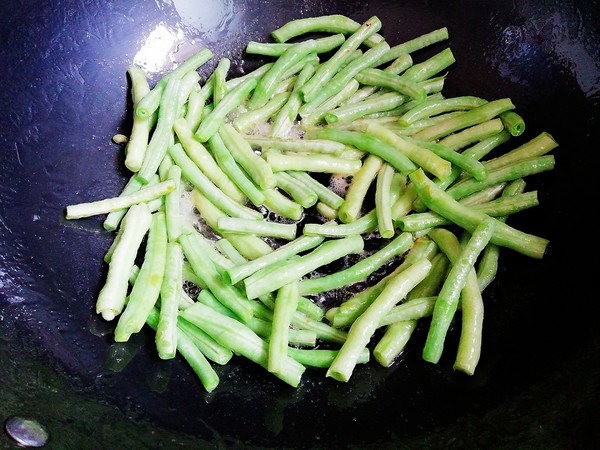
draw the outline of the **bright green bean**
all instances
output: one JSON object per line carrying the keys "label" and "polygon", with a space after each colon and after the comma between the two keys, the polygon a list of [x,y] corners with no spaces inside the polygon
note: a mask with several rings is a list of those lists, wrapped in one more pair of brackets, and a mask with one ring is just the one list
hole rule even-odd
{"label": "bright green bean", "polygon": [[351,376],[361,351],[367,346],[382,319],[394,305],[407,295],[409,291],[425,277],[431,268],[429,259],[423,258],[390,280],[381,293],[356,320],[350,328],[347,338],[331,366],[328,370],[326,375],[340,381],[347,382]]}
{"label": "bright green bean", "polygon": [[268,354],[268,368],[269,372],[280,373],[284,365],[285,358],[287,357],[287,349],[289,341],[289,329],[294,312],[296,311],[298,299],[298,282],[296,281],[283,286],[278,290],[273,315],[272,329],[269,341]]}
{"label": "bright green bean", "polygon": [[395,170],[387,163],[382,166],[377,175],[375,199],[375,208],[377,216],[378,228],[379,233],[383,238],[388,239],[393,237],[395,233],[394,225],[391,217],[392,209],[390,191]]}
{"label": "bright green bean", "polygon": [[116,342],[127,342],[131,335],[140,331],[145,323],[147,318],[159,297],[164,274],[167,249],[167,242],[166,225],[164,213],[159,212],[153,215],[149,231],[143,263],[138,276],[129,296],[128,302],[123,312],[120,316],[114,332]]}
{"label": "bright green bean", "polygon": [[177,320],[179,309],[179,300],[183,291],[182,271],[183,259],[183,253],[180,246],[177,242],[171,242],[167,243],[164,276],[160,290],[160,314],[155,338],[158,354],[161,359],[170,359],[175,357],[177,346]]}
{"label": "bright green bean", "polygon": [[383,163],[380,157],[370,154],[365,159],[359,171],[354,175],[346,193],[344,201],[338,210],[338,216],[342,222],[347,223],[353,222],[360,216],[364,200],[369,189],[372,183],[375,179]]}

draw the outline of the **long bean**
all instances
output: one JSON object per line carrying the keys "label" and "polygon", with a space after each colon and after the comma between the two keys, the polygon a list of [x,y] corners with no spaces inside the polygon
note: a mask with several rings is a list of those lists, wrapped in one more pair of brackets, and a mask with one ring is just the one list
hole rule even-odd
{"label": "long bean", "polygon": [[283,265],[273,272],[269,273],[268,277],[262,276],[261,271],[256,272],[252,275],[244,280],[246,291],[248,298],[252,299],[266,293],[275,291],[284,285],[298,279],[317,268],[330,263],[346,255],[359,252],[363,250],[364,243],[361,235],[356,235],[341,239],[325,242],[308,254],[301,257],[296,261],[291,261]]}
{"label": "long bean", "polygon": [[431,268],[429,259],[423,258],[407,269],[390,280],[379,296],[351,326],[347,338],[335,359],[328,370],[326,375],[340,381],[347,382],[351,376],[361,351],[366,347],[377,328],[381,320],[397,302],[407,295],[409,291],[425,277]]}
{"label": "long bean", "polygon": [[342,222],[347,223],[355,221],[360,215],[362,207],[368,191],[372,183],[375,179],[383,163],[382,159],[370,153],[365,159],[361,167],[353,177],[346,193],[344,201],[338,209],[338,216]]}
{"label": "long bean", "polygon": [[276,180],[272,170],[266,161],[254,152],[249,144],[242,135],[237,132],[234,127],[227,123],[222,125],[219,131],[219,135],[229,150],[236,161],[244,170],[249,177],[262,189],[270,189],[276,187]]}
{"label": "long bean", "polygon": [[301,171],[325,173],[333,173],[345,175],[353,175],[359,171],[362,165],[361,161],[343,159],[335,156],[319,154],[293,154],[289,153],[285,154],[270,152],[266,154],[266,159],[274,172],[281,171]]}
{"label": "long bean", "polygon": [[332,79],[339,70],[342,64],[347,60],[348,56],[352,53],[367,39],[379,31],[382,25],[380,20],[375,15],[365,22],[354,32],[344,42],[334,54],[326,61],[321,64],[313,76],[301,89],[303,97],[305,103],[307,103],[317,96],[321,87],[326,85],[327,82]]}
{"label": "long bean", "polygon": [[[426,176],[420,168],[408,176],[414,184],[419,196],[429,208],[470,232],[474,230],[478,224],[488,218],[486,214],[460,204],[445,192],[440,189],[430,180]],[[490,242],[495,244],[510,248],[525,255],[539,259],[543,258],[549,241],[543,238],[522,232],[496,220],[496,227]]]}
{"label": "long bean", "polygon": [[454,261],[450,258],[453,264],[439,294],[434,308],[432,320],[423,351],[423,358],[430,362],[437,363],[441,357],[447,332],[458,306],[460,293],[466,285],[469,274],[475,275],[473,267],[480,253],[492,237],[496,225],[492,218],[481,222],[474,230],[467,244]]}
{"label": "long bean", "polygon": [[66,218],[70,220],[88,217],[118,211],[136,204],[147,202],[165,195],[174,190],[176,186],[172,180],[168,180],[154,185],[143,188],[130,194],[120,196],[87,203],[81,203],[67,206],[66,213]]}
{"label": "long bean", "polygon": [[215,133],[208,141],[209,146],[217,162],[223,171],[235,184],[254,205],[258,207],[264,203],[265,197],[263,193],[255,185],[237,163],[221,138],[219,133]]}
{"label": "long bean", "polygon": [[183,253],[180,245],[176,242],[169,242],[167,245],[165,261],[164,278],[160,290],[160,314],[155,337],[157,349],[160,358],[165,359],[170,359],[175,357],[177,346],[177,320],[179,309],[179,299],[183,291],[182,275]]}
{"label": "long bean", "polygon": [[287,193],[293,200],[304,208],[309,208],[318,202],[318,195],[303,183],[290,175],[286,172],[280,171],[275,174],[278,182],[278,187]]}
{"label": "long bean", "polygon": [[120,226],[119,234],[116,239],[117,243],[111,257],[105,283],[100,292],[96,302],[96,312],[106,320],[110,321],[120,314],[124,306],[128,288],[128,277],[134,265],[139,248],[152,223],[152,216],[144,202],[131,207],[125,215]]}
{"label": "long bean", "polygon": [[217,132],[219,128],[225,121],[226,116],[241,104],[250,93],[254,90],[257,85],[257,80],[253,78],[249,78],[229,91],[225,95],[218,104],[201,122],[195,133],[195,137],[201,142],[205,142]]}
{"label": "long bean", "polygon": [[289,341],[289,329],[293,314],[296,310],[298,299],[298,282],[295,281],[287,285],[282,286],[278,291],[273,315],[272,330],[269,341],[268,362],[268,371],[275,373],[280,373],[284,365],[285,358],[287,358],[287,349]]}
{"label": "long bean", "polygon": [[262,215],[256,211],[246,207],[237,202],[228,196],[213,183],[192,161],[185,153],[180,143],[169,147],[169,153],[177,165],[181,168],[182,174],[198,191],[209,199],[213,203],[218,204],[221,209],[226,213],[235,217],[261,219]]}
{"label": "long bean", "polygon": [[160,212],[153,215],[148,235],[148,239],[144,256],[144,261],[138,276],[129,296],[128,302],[123,312],[120,316],[114,332],[115,336],[115,341],[120,342],[128,341],[131,335],[140,331],[145,323],[147,318],[159,297],[165,269],[167,245],[166,223],[164,213]]}
{"label": "long bean", "polygon": [[398,152],[395,148],[363,132],[340,130],[329,128],[307,132],[308,138],[329,139],[349,145],[352,145],[360,149],[375,155],[387,162],[400,172],[406,174],[410,173],[418,167],[403,154]]}
{"label": "long bean", "polygon": [[186,73],[196,70],[212,58],[213,54],[209,49],[204,48],[191,56],[173,70],[161,78],[148,94],[141,99],[135,109],[135,114],[140,117],[145,118],[149,117],[158,109],[168,82],[172,79],[181,79]]}
{"label": "long bean", "polygon": [[413,236],[409,233],[402,233],[382,248],[370,256],[351,266],[343,270],[330,275],[302,280],[299,284],[299,291],[301,295],[312,294],[316,294],[339,288],[365,279],[376,270],[396,256],[400,255],[407,251],[411,246],[413,242]]}
{"label": "long bean", "polygon": [[[151,129],[150,122],[150,117],[143,118],[134,114],[132,127],[128,142],[125,149],[126,155],[125,162],[125,166],[134,173],[140,170],[144,157],[148,143]],[[131,91],[134,111],[136,109],[143,97],[151,91],[144,71],[136,66],[130,66],[127,71],[131,81]]]}
{"label": "long bean", "polygon": [[[220,314],[200,303],[196,303],[195,305],[185,310],[181,315],[187,320],[203,330],[222,345],[260,365],[266,369],[268,365],[268,344],[248,328],[236,320]],[[274,374],[292,386],[297,387],[306,368],[287,356],[286,356],[282,370]]]}
{"label": "long bean", "polygon": [[279,238],[287,240],[294,240],[296,236],[297,228],[296,224],[289,224],[266,221],[260,221],[226,217],[219,219],[216,230],[220,232],[231,233],[250,234],[260,236],[266,236]]}
{"label": "long bean", "polygon": [[261,269],[270,265],[283,262],[288,258],[304,251],[312,249],[319,245],[323,242],[324,238],[320,237],[301,236],[296,239],[278,248],[269,254],[246,263],[247,264],[238,265],[227,270],[227,282],[234,284],[244,279]]}
{"label": "long bean", "polygon": [[374,358],[383,366],[386,367],[390,366],[394,360],[402,351],[416,328],[417,322],[416,320],[405,320],[389,325],[385,333],[375,347],[373,351]]}
{"label": "long bean", "polygon": [[185,234],[179,237],[179,241],[183,249],[186,258],[190,263],[196,274],[205,283],[216,298],[235,313],[241,321],[248,321],[253,315],[248,299],[234,286],[228,285],[224,283],[215,266],[209,259],[205,257],[196,244],[199,237],[194,234]]}
{"label": "long bean", "polygon": [[378,228],[379,234],[384,238],[388,239],[393,237],[395,233],[394,225],[392,219],[392,208],[390,192],[395,170],[387,163],[382,166],[377,175],[375,199],[375,208],[377,216]]}
{"label": "long bean", "polygon": [[[255,41],[249,41],[247,44],[245,49],[246,53],[253,54],[278,57],[295,44],[285,43],[267,43]],[[345,38],[343,34],[340,33],[321,38],[315,39],[315,44],[314,53],[326,53],[333,50],[338,47],[344,42]]]}

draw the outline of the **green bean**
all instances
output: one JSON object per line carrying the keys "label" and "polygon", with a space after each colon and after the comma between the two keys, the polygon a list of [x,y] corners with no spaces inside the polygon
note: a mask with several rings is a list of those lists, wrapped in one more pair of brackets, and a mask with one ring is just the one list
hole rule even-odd
{"label": "green bean", "polygon": [[343,143],[347,145],[352,145],[361,150],[366,151],[379,157],[390,164],[401,173],[407,174],[418,168],[404,154],[400,153],[393,147],[366,133],[325,128],[325,129],[312,131],[307,133],[309,138],[328,139]]}
{"label": "green bean", "polygon": [[[243,256],[251,260],[270,253],[272,249],[268,244],[256,236],[233,234],[226,233],[222,236],[228,239]],[[200,215],[213,230],[216,230],[219,218],[228,216],[218,208],[197,190],[195,189],[191,192],[190,197],[194,205],[198,210]]]}
{"label": "green bean", "polygon": [[[474,230],[478,224],[489,217],[484,213],[478,212],[472,208],[461,205],[448,194],[440,189],[426,177],[422,170],[418,169],[409,176],[417,191],[419,196],[429,208],[470,232]],[[549,240],[522,232],[493,219],[496,223],[495,232],[491,239],[492,243],[506,247],[528,256],[539,259],[543,258]]]}
{"label": "green bean", "polygon": [[227,270],[226,281],[232,284],[235,284],[251,275],[261,269],[271,265],[281,263],[290,257],[298,254],[301,252],[312,249],[319,245],[323,242],[324,238],[320,237],[315,237],[301,236],[296,239],[280,247],[267,255],[261,257],[242,265],[235,266]]}
{"label": "green bean", "polygon": [[193,134],[196,130],[202,118],[206,100],[201,93],[201,89],[199,86],[191,91],[188,99],[187,108],[186,112],[184,116],[187,125]]}
{"label": "green bean", "polygon": [[234,119],[232,123],[237,130],[244,133],[250,131],[258,124],[268,122],[268,120],[282,108],[289,98],[290,92],[284,92],[275,95],[261,107],[253,110],[249,110],[241,114]]}
{"label": "green bean", "polygon": [[524,120],[520,115],[513,111],[507,111],[499,115],[505,129],[513,136],[520,136],[525,130],[525,124]]}
{"label": "green bean", "polygon": [[193,162],[185,153],[180,143],[169,147],[169,153],[177,165],[181,168],[182,174],[198,191],[209,199],[213,203],[219,204],[220,208],[226,213],[235,217],[261,219],[262,215],[256,211],[246,207],[237,202],[227,195],[220,189],[212,183],[212,182]]}
{"label": "green bean", "polygon": [[303,229],[303,235],[311,236],[343,237],[367,233],[377,229],[377,218],[376,211],[372,210],[360,218],[352,222],[345,224],[332,224],[328,223],[322,224],[306,224]]}
{"label": "green bean", "polygon": [[[202,352],[197,345],[197,341],[194,339],[195,334],[190,335],[180,328],[176,329],[177,349],[197,375],[207,392],[212,392],[218,386],[219,378],[217,374],[211,366]],[[148,317],[147,322],[150,327],[156,330],[159,319],[159,313],[156,308],[153,308]]]}
{"label": "green bean", "polygon": [[348,299],[341,304],[338,312],[334,318],[333,325],[337,328],[345,327],[351,325],[381,293],[389,281],[396,276],[418,261],[423,258],[432,258],[437,250],[437,246],[428,238],[422,237],[416,239],[413,245],[405,257],[402,263],[397,268],[374,285]]}
{"label": "green bean", "polygon": [[174,165],[169,168],[168,175],[169,179],[175,183],[176,187],[175,189],[165,196],[165,212],[168,240],[171,241],[175,241],[181,232],[180,198],[180,189],[181,169],[177,166]]}
{"label": "green bean", "polygon": [[474,179],[464,179],[455,184],[445,192],[457,201],[466,196],[479,191],[484,188],[501,182],[514,180],[520,178],[530,175],[552,170],[555,164],[555,158],[551,155],[530,158],[520,161],[513,162],[489,171],[487,177],[481,181]]}
{"label": "green bean", "polygon": [[327,264],[351,253],[357,253],[363,250],[364,243],[361,235],[356,235],[341,239],[325,242],[308,254],[303,256],[295,261],[293,260],[280,266],[276,271],[269,273],[268,277],[263,276],[260,271],[256,272],[252,275],[244,280],[246,291],[248,298],[252,299],[266,293],[275,291],[282,286],[298,279],[317,268]]}
{"label": "green bean", "polygon": [[467,244],[453,263],[436,301],[430,327],[423,352],[423,358],[429,362],[438,363],[443,350],[445,338],[458,305],[460,294],[467,282],[468,274],[475,275],[473,267],[477,258],[492,236],[496,224],[489,218],[480,223],[473,232]]}
{"label": "green bean", "polygon": [[249,110],[253,110],[264,106],[271,97],[277,86],[284,78],[284,74],[291,66],[300,61],[309,54],[314,52],[316,48],[316,43],[314,39],[310,39],[294,45],[285,50],[283,54],[277,59],[269,70],[259,81],[247,105]]}
{"label": "green bean", "polygon": [[473,206],[492,201],[496,199],[501,193],[508,183],[502,182],[490,186],[480,191],[474,193],[459,200],[460,203],[466,206]]}
{"label": "green bean", "polygon": [[296,236],[297,226],[294,224],[289,224],[264,221],[248,220],[228,217],[224,217],[219,219],[216,231],[228,233],[249,234],[260,236],[266,236],[279,238],[287,240],[294,240]]}
{"label": "green bean", "polygon": [[[503,131],[496,135],[492,136],[465,150],[461,153],[466,157],[469,157],[475,160],[479,160],[495,148],[505,142],[510,138],[510,133]],[[457,180],[462,173],[462,169],[458,167],[453,167],[451,175],[443,179],[435,179],[434,182],[440,189],[444,190]],[[419,199],[414,200],[413,206],[416,211],[424,211],[426,205]],[[404,212],[406,214],[411,210],[409,209]],[[489,165],[485,168],[489,170]]]}
{"label": "green bean", "polygon": [[343,270],[330,275],[302,280],[299,284],[299,290],[301,295],[312,294],[317,294],[339,288],[365,279],[383,265],[390,261],[393,257],[403,254],[412,246],[413,240],[411,233],[402,233],[382,248],[368,257],[363,259],[359,262]]}
{"label": "green bean", "polygon": [[392,146],[404,154],[416,164],[425,170],[440,178],[444,178],[450,175],[451,171],[451,164],[447,161],[430,150],[413,143],[390,131],[383,126],[376,123],[370,123],[366,129],[366,133]]}
{"label": "green bean", "polygon": [[316,320],[297,310],[292,319],[292,325],[299,329],[304,329],[314,331],[319,339],[326,342],[338,344],[342,344],[347,339],[347,332],[335,328],[325,323],[320,319]]}
{"label": "green bean", "polygon": [[390,193],[390,189],[395,171],[391,166],[386,163],[381,168],[377,176],[375,200],[378,226],[379,234],[384,238],[388,239],[393,237],[395,233],[394,226],[391,215],[392,209]]}
{"label": "green bean", "polygon": [[[239,252],[227,238],[222,238],[217,240],[215,244],[217,248],[222,254],[228,258],[234,263],[234,267],[245,264],[249,261],[241,255]],[[230,282],[228,278],[224,276],[224,281],[232,284],[236,284]]]}
{"label": "green bean", "polygon": [[402,76],[402,81],[409,81],[418,82],[426,80],[437,74],[454,63],[455,62],[455,58],[450,48],[446,48],[435,55],[420,63],[412,66],[406,70]]}
{"label": "green bean", "polygon": [[236,162],[221,138],[219,133],[215,133],[208,141],[209,146],[217,162],[223,171],[255,206],[259,206],[263,204],[265,199],[264,195],[254,184]]}
{"label": "green bean", "polygon": [[125,304],[128,286],[128,277],[134,264],[140,246],[144,237],[148,231],[152,220],[152,216],[145,203],[141,203],[131,207],[123,218],[117,238],[117,244],[111,256],[106,281],[99,294],[96,304],[96,312],[109,321],[121,313]]}
{"label": "green bean", "polygon": [[439,115],[444,113],[469,110],[487,103],[487,101],[481,98],[472,96],[461,96],[449,98],[425,100],[408,111],[399,119],[399,123],[404,126],[410,126],[419,120]]}
{"label": "green bean", "polygon": [[321,139],[294,139],[271,137],[263,137],[251,135],[245,135],[244,138],[252,147],[262,149],[266,147],[275,147],[280,150],[288,152],[300,152],[326,154],[338,156],[346,149],[345,145],[340,143]]}
{"label": "green bean", "polygon": [[163,196],[174,190],[176,186],[172,180],[159,183],[143,188],[130,194],[120,196],[87,203],[81,203],[67,206],[66,211],[66,218],[70,220],[88,217],[118,211],[136,204],[149,201]]}
{"label": "green bean", "polygon": [[290,171],[289,174],[305,184],[318,195],[319,201],[334,209],[338,209],[344,201],[344,199],[326,187],[306,173],[298,171]]}
{"label": "green bean", "polygon": [[[126,213],[128,209],[124,208],[119,210],[108,213],[103,223],[104,228],[109,231],[113,231],[117,229],[123,217]],[[127,195],[131,194],[140,190],[144,185],[138,181],[134,174],[128,181],[123,189],[120,194],[120,196]],[[149,181],[148,185],[158,184],[158,177],[155,177]]]}
{"label": "green bean", "polygon": [[[280,43],[285,42],[297,36],[314,32],[325,32],[347,34],[355,33],[359,29],[361,25],[348,17],[343,15],[336,14],[298,19],[290,21],[272,32],[271,35],[275,41]],[[365,45],[373,45],[383,40],[382,36],[375,34],[366,39]]]}
{"label": "green bean", "polygon": [[448,119],[416,133],[413,137],[420,140],[427,141],[438,139],[458,130],[466,128],[483,122],[489,120],[506,111],[513,109],[515,107],[510,99],[505,98],[485,103],[483,105],[473,108],[461,115],[453,118]]}
{"label": "green bean", "polygon": [[167,84],[161,97],[160,106],[158,113],[158,122],[153,132],[147,147],[142,164],[137,174],[137,179],[143,183],[147,183],[150,177],[155,174],[159,166],[167,151],[173,131],[173,124],[177,118],[180,106],[179,101],[179,91],[181,84],[181,80],[173,77]]}
{"label": "green bean", "polygon": [[184,119],[178,119],[174,124],[174,130],[187,156],[195,163],[205,176],[209,178],[212,182],[228,196],[239,203],[243,203],[247,197],[244,194],[220,167],[215,160],[213,156],[203,145],[195,139],[192,131],[187,125]]}
{"label": "green bean", "polygon": [[[536,191],[530,192],[516,195],[512,197],[504,197],[496,200],[474,205],[472,205],[472,208],[489,216],[498,218],[506,215],[515,213],[539,205]],[[419,213],[405,216],[397,220],[396,223],[403,231],[413,232],[430,228],[452,224],[449,220],[435,213]]]}
{"label": "green bean", "polygon": [[230,361],[233,355],[232,351],[220,345],[211,337],[202,330],[189,322],[179,315],[177,323],[178,327],[178,334],[184,333],[194,344],[206,358],[220,365],[225,365]]}
{"label": "green bean", "polygon": [[362,161],[346,160],[335,156],[320,154],[284,154],[269,152],[266,156],[266,160],[274,172],[281,171],[301,171],[325,173],[333,173],[345,175],[353,175],[362,167]]}
{"label": "green bean", "polygon": [[355,221],[360,215],[364,200],[369,189],[373,181],[376,177],[383,163],[382,159],[370,153],[365,159],[360,169],[353,177],[346,194],[344,201],[338,210],[338,216],[342,222],[347,223]]}
{"label": "green bean", "polygon": [[316,193],[312,191],[303,183],[290,175],[286,172],[276,172],[276,176],[278,183],[278,187],[287,193],[293,200],[304,208],[308,208],[317,203],[318,197]]}
{"label": "green bean", "polygon": [[197,276],[204,282],[215,297],[237,315],[239,319],[245,322],[249,320],[253,314],[249,302],[235,286],[228,285],[224,283],[213,262],[206,258],[198,246],[199,235],[193,234],[185,234],[180,236],[179,241],[183,249],[185,256],[191,265]]}
{"label": "green bean", "polygon": [[400,57],[403,55],[414,52],[434,44],[448,39],[449,35],[447,28],[443,27],[417,37],[405,42],[392,47],[386,55],[379,61],[377,65],[381,65]]}
{"label": "green bean", "polygon": [[182,269],[182,274],[183,280],[192,283],[202,289],[207,289],[206,285],[195,273],[187,261],[184,262]]}
{"label": "green bean", "polygon": [[144,261],[138,276],[129,296],[128,302],[123,312],[120,316],[115,331],[115,342],[127,342],[131,335],[140,331],[145,323],[147,318],[159,297],[165,269],[167,246],[166,224],[164,213],[160,212],[153,215],[148,234],[148,239],[144,256]]}
{"label": "green bean", "polygon": [[287,356],[287,351],[289,339],[288,334],[293,314],[296,310],[298,299],[298,282],[296,281],[281,287],[278,291],[275,303],[275,307],[273,315],[272,329],[269,341],[268,354],[268,368],[269,372],[280,373],[284,365],[284,361]]}
{"label": "green bean", "polygon": [[171,359],[175,357],[177,346],[177,320],[179,309],[179,299],[183,291],[182,286],[182,273],[183,253],[180,246],[177,242],[170,242],[167,244],[164,275],[160,290],[160,315],[157,327],[155,340],[158,354],[161,359]]}
{"label": "green bean", "polygon": [[426,96],[426,92],[424,88],[417,85],[417,83],[408,81],[403,81],[399,75],[391,74],[380,69],[370,68],[362,71],[355,76],[356,80],[363,85],[381,87],[389,89],[410,97],[418,101],[422,101]]}
{"label": "green bean", "polygon": [[325,86],[335,75],[339,71],[341,66],[347,59],[349,55],[359,48],[364,41],[379,31],[381,27],[381,22],[375,15],[365,22],[355,31],[344,42],[334,54],[326,61],[321,64],[313,76],[301,89],[304,101],[308,103],[319,94],[321,87]]}
{"label": "green bean", "polygon": [[487,169],[483,164],[467,155],[453,151],[438,143],[417,140],[413,138],[405,137],[405,139],[426,148],[442,158],[450,162],[455,166],[465,171],[478,180],[484,180],[487,176]]}
{"label": "green bean", "polygon": [[150,117],[159,107],[168,83],[172,79],[181,79],[186,73],[196,70],[205,63],[212,58],[213,54],[210,50],[205,48],[194,54],[169,73],[161,78],[151,91],[141,99],[135,110],[135,114],[142,118]]}
{"label": "green bean", "polygon": [[279,111],[272,120],[271,137],[285,137],[289,135],[298,116],[299,110],[303,102],[300,89],[304,84],[314,73],[316,69],[316,64],[306,64],[300,72],[292,89],[292,91],[286,103]]}
{"label": "green bean", "polygon": [[430,261],[423,258],[390,280],[381,293],[356,320],[350,328],[347,338],[335,359],[328,370],[326,375],[340,381],[347,382],[351,376],[361,351],[366,347],[377,328],[380,321],[398,301],[408,294],[410,290],[426,276],[431,267]]}
{"label": "green bean", "polygon": [[456,133],[454,133],[440,140],[438,143],[453,151],[457,151],[467,146],[480,141],[501,132],[504,128],[502,122],[499,118],[496,118],[473,126]]}
{"label": "green bean", "polygon": [[225,96],[227,88],[226,87],[226,79],[231,65],[231,61],[227,58],[221,58],[212,74],[213,78],[213,104],[216,106],[222,99]]}
{"label": "green bean", "polygon": [[545,132],[539,133],[539,135],[527,142],[517,148],[505,153],[498,157],[484,162],[484,164],[489,171],[500,168],[516,162],[525,160],[536,157],[543,156],[558,146],[558,144],[551,135]]}
{"label": "green bean", "polygon": [[268,189],[263,191],[265,198],[264,206],[271,211],[282,217],[283,217],[297,221],[301,219],[305,209],[300,205],[283,194],[278,189],[274,188],[272,189]]}
{"label": "green bean", "polygon": [[219,135],[235,160],[261,189],[270,189],[276,187],[276,180],[272,170],[268,164],[259,156],[253,151],[249,143],[245,140],[243,136],[236,131],[234,127],[229,124],[223,124],[219,130]]}
{"label": "green bean", "polygon": [[[400,74],[413,65],[413,59],[408,53],[400,53],[394,60],[391,64],[384,68],[384,72],[396,75]],[[363,86],[356,93],[349,98],[342,104],[345,105],[356,103],[365,99],[380,90],[377,86]],[[396,46],[391,48],[389,52],[385,55],[387,60],[388,56],[394,56]],[[381,62],[384,58],[377,62],[383,64],[383,62]]]}
{"label": "green bean", "polygon": [[[267,56],[273,56],[277,57],[282,55],[284,52],[295,44],[281,43],[266,43],[254,41],[249,41],[245,49],[246,53]],[[323,38],[315,39],[315,53],[326,53],[333,50],[338,47],[344,42],[345,38],[343,34],[339,33],[334,35],[328,36]]]}
{"label": "green bean", "polygon": [[[372,67],[390,48],[386,41],[382,41],[367,51],[359,57],[350,62],[342,68],[317,91],[312,92],[308,95],[304,94],[305,105],[301,109],[305,115],[312,112],[327,99],[341,91],[352,79],[365,69]],[[426,93],[423,92],[423,98]]]}
{"label": "green bean", "polygon": [[[236,320],[220,314],[200,303],[198,303],[182,312],[182,316],[187,320],[202,329],[222,345],[260,365],[267,369],[268,361],[268,344],[264,341],[251,330]],[[294,387],[298,385],[305,370],[305,367],[288,357],[284,361],[284,366],[282,371],[275,374],[279,378]]]}
{"label": "green bean", "polygon": [[[412,320],[417,320],[422,318],[432,316],[434,308],[438,296],[430,296],[428,297],[414,297],[403,303],[392,308],[388,314],[380,320],[379,327],[391,326],[397,323]],[[428,277],[432,275],[433,266],[428,275]],[[425,277],[420,284],[424,283],[428,279]]]}
{"label": "green bean", "polygon": [[373,354],[376,360],[384,367],[389,367],[397,356],[401,353],[412,334],[416,328],[417,322],[416,320],[405,320],[389,325],[385,333],[373,350]]}
{"label": "green bean", "polygon": [[[452,112],[444,113],[436,116],[418,120],[411,124],[407,126],[405,126],[398,124],[398,127],[393,127],[393,131],[397,134],[408,136],[414,135],[415,134],[423,129],[440,122],[449,118],[458,116],[464,113],[464,111],[454,111]],[[427,97],[435,101],[438,98],[432,95]],[[396,116],[391,120],[399,120]]]}
{"label": "green bean", "polygon": [[[410,97],[396,92],[382,92],[380,95],[374,94],[363,100],[356,102],[344,104],[332,110],[324,116],[327,123],[332,124],[349,123],[359,118],[371,116],[376,113],[392,112],[395,116],[402,113],[395,110],[410,101]],[[417,86],[421,87],[425,90],[427,94],[434,94],[440,92],[443,87],[443,78],[439,78],[417,83]]]}
{"label": "green bean", "polygon": [[[338,350],[320,349],[300,349],[292,347],[287,348],[288,355],[300,363],[308,367],[321,368],[329,368],[338,353]],[[366,347],[360,354],[356,364],[364,364],[370,361],[370,352]]]}
{"label": "green bean", "polygon": [[[126,154],[125,165],[131,172],[136,172],[140,170],[144,157],[148,143],[151,129],[149,117],[144,118],[134,115],[132,127],[128,142],[125,149]],[[136,109],[143,97],[151,91],[144,71],[136,66],[131,66],[127,69],[131,82],[131,91],[134,111]]]}
{"label": "green bean", "polygon": [[[311,330],[303,330],[292,328],[288,328],[288,341],[290,345],[314,347],[317,341],[316,332]],[[260,337],[269,342],[271,338],[271,334],[273,330],[272,321],[270,321],[253,317],[246,325]]]}
{"label": "green bean", "polygon": [[201,122],[195,133],[195,137],[201,142],[205,142],[216,133],[218,132],[219,128],[224,122],[228,114],[240,105],[249,94],[254,90],[257,85],[257,80],[253,78],[249,78],[237,86],[227,92],[221,101],[216,106]]}
{"label": "green bean", "polygon": [[317,213],[324,217],[325,218],[330,220],[334,220],[338,218],[338,210],[336,210],[332,208],[324,203],[319,201],[320,202],[317,202],[315,206]]}
{"label": "green bean", "polygon": [[355,80],[351,80],[346,86],[330,97],[308,114],[302,115],[301,127],[307,130],[307,128],[323,121],[326,114],[341,104],[356,93],[359,87],[359,83]]}
{"label": "green bean", "polygon": [[[496,275],[498,267],[499,246],[490,243],[484,250],[481,256],[476,270],[479,287],[481,293],[492,282]],[[525,181],[522,179],[517,179],[508,184],[503,191],[500,200],[510,200],[525,196],[531,196],[536,191],[523,194],[525,187]],[[500,221],[505,222],[507,217],[497,217]]]}

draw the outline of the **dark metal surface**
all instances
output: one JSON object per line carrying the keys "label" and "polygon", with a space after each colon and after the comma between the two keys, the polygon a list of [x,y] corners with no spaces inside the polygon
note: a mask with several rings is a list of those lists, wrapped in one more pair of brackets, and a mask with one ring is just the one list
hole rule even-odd
{"label": "dark metal surface", "polygon": [[[2,81],[0,134],[0,421],[14,415],[34,418],[50,430],[50,448],[96,449],[115,448],[509,448],[587,448],[598,439],[599,335],[595,262],[595,223],[589,218],[597,203],[596,179],[600,90],[598,2],[533,2],[309,1],[207,0],[37,2],[27,0],[0,2],[0,54]],[[449,71],[446,95],[476,95],[491,99],[510,96],[528,125],[525,133],[514,145],[547,130],[559,141],[556,170],[532,177],[527,189],[539,189],[541,206],[510,219],[514,226],[552,240],[548,257],[538,262],[504,250],[498,278],[485,294],[486,314],[483,356],[476,375],[470,378],[453,372],[451,351],[435,367],[421,360],[422,329],[417,332],[400,362],[391,368],[359,368],[348,384],[340,384],[309,370],[299,390],[290,389],[261,369],[237,360],[220,370],[221,385],[208,396],[184,361],[160,362],[151,349],[151,336],[142,334],[126,344],[113,344],[110,327],[95,316],[92,307],[106,271],[101,259],[113,236],[102,230],[100,217],[67,223],[63,218],[65,205],[118,194],[126,179],[121,148],[109,140],[115,132],[129,133],[131,106],[125,69],[134,62],[146,68],[153,80],[203,46],[213,49],[216,58],[200,70],[203,80],[220,56],[231,57],[233,73],[241,73],[260,61],[242,54],[247,40],[268,40],[270,31],[293,18],[341,12],[361,22],[375,14],[383,21],[383,33],[392,45],[447,25],[457,62]],[[16,448],[6,435],[0,435],[0,448]]]}

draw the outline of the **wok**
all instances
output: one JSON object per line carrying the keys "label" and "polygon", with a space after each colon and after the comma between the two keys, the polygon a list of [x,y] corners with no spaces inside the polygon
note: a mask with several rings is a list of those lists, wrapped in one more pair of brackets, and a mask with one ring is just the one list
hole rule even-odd
{"label": "wok", "polygon": [[[0,51],[2,66],[2,113],[0,119],[0,420],[19,415],[37,420],[51,432],[47,448],[68,449],[215,448],[590,448],[600,439],[598,290],[597,281],[597,167],[600,72],[598,3],[590,1],[543,2],[467,1],[312,1],[204,0],[39,2],[24,0],[0,2]],[[113,239],[97,217],[68,223],[63,219],[65,205],[119,194],[127,178],[121,148],[109,140],[116,133],[129,133],[131,106],[126,69],[133,62],[144,64],[152,81],[203,46],[211,48],[216,57],[199,70],[203,80],[221,56],[231,57],[234,76],[265,62],[242,52],[248,40],[270,41],[269,32],[293,18],[342,12],[360,22],[376,14],[383,21],[383,33],[392,45],[447,25],[457,62],[449,69],[445,95],[477,95],[488,99],[510,97],[527,123],[525,135],[510,142],[519,143],[546,130],[558,140],[555,170],[528,179],[528,190],[539,189],[541,205],[511,218],[511,225],[552,241],[546,258],[537,261],[503,249],[498,277],[485,293],[486,314],[482,359],[474,377],[452,371],[453,355],[449,351],[438,365],[426,364],[420,357],[424,335],[418,330],[399,362],[387,370],[374,364],[359,368],[347,385],[324,378],[323,373],[308,371],[299,389],[292,389],[253,364],[238,360],[220,369],[221,385],[208,396],[184,360],[159,361],[152,347],[152,334],[141,333],[126,345],[113,343],[110,326],[97,318],[92,307],[107,270],[101,259]],[[5,433],[0,433],[0,448],[18,447]],[[444,46],[418,53],[423,59]]]}

